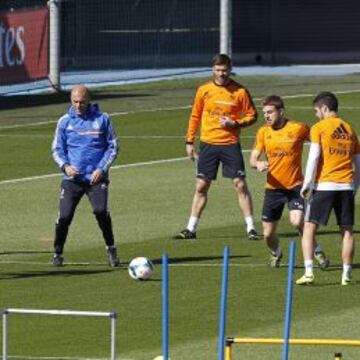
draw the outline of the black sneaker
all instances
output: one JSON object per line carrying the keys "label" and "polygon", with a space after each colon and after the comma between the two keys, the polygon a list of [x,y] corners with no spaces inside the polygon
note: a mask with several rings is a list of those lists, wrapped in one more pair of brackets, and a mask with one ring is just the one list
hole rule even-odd
{"label": "black sneaker", "polygon": [[114,267],[118,267],[120,266],[120,262],[119,258],[117,254],[117,250],[115,246],[111,246],[107,248],[107,250],[108,262],[109,266]]}
{"label": "black sneaker", "polygon": [[178,234],[173,237],[173,239],[181,240],[185,240],[187,239],[189,240],[193,239],[192,240],[196,239],[196,232],[193,232],[187,229],[184,229]]}
{"label": "black sneaker", "polygon": [[248,239],[251,240],[259,240],[260,237],[259,236],[256,230],[255,229],[251,229],[247,234],[248,235]]}
{"label": "black sneaker", "polygon": [[64,258],[62,254],[55,253],[53,257],[52,262],[53,266],[59,267],[63,266]]}

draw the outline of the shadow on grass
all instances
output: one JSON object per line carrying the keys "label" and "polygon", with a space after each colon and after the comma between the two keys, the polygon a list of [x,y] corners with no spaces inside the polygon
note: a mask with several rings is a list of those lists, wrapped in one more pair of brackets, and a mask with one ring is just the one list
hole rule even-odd
{"label": "shadow on grass", "polygon": [[[340,287],[345,289],[347,288],[351,288],[354,286],[358,286],[360,285],[360,281],[356,281],[352,280],[350,284],[346,286],[342,286],[340,283],[340,279],[339,281],[335,281],[324,283],[320,283],[316,282],[316,283],[309,285],[302,286],[302,287],[306,288],[312,288],[316,287],[317,288],[336,287]],[[317,281],[317,279],[315,280]],[[320,279],[319,281],[321,281]]]}
{"label": "shadow on grass", "polygon": [[51,254],[54,252],[50,251],[31,251],[22,250],[18,251],[6,251],[0,252],[0,255],[29,255],[46,254]]}
{"label": "shadow on grass", "polygon": [[16,272],[3,272],[0,277],[0,281],[3,280],[12,280],[32,278],[43,277],[54,277],[61,276],[59,277],[70,276],[84,276],[104,273],[108,273],[109,271],[113,271],[112,269],[106,270],[89,270],[77,269],[67,270],[63,269],[59,270],[58,268],[53,270],[45,271],[26,271]]}
{"label": "shadow on grass", "polygon": [[[70,102],[70,92],[64,91],[58,93],[45,94],[25,95],[18,95],[10,96],[6,97],[0,96],[0,106],[2,110],[9,109],[13,109],[34,107],[38,106],[54,104],[62,104],[60,103],[69,104]],[[154,95],[146,93],[127,93],[109,92],[99,93],[97,92],[92,95],[92,102],[100,101],[106,99],[130,98],[141,97],[149,97]]]}

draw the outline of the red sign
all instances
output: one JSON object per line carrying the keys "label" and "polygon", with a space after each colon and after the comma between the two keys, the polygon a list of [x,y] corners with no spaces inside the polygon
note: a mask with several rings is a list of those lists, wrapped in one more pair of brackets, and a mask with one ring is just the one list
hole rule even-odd
{"label": "red sign", "polygon": [[49,12],[46,6],[32,10],[24,10],[0,13],[0,84],[6,84],[23,83],[45,78],[48,76],[48,59],[49,37]]}

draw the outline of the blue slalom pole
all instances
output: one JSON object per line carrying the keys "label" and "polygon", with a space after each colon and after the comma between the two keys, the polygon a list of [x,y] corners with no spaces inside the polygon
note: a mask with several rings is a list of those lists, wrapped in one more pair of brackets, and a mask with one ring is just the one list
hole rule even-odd
{"label": "blue slalom pole", "polygon": [[225,347],[226,325],[227,302],[228,280],[228,276],[229,254],[229,246],[224,248],[223,260],[222,283],[221,293],[220,316],[219,330],[218,347],[218,360],[224,360]]}
{"label": "blue slalom pole", "polygon": [[164,360],[168,360],[168,342],[169,344],[168,335],[168,331],[169,323],[168,319],[169,315],[168,310],[169,293],[168,284],[168,255],[163,253],[162,260],[162,351]]}
{"label": "blue slalom pole", "polygon": [[287,286],[287,291],[286,304],[285,313],[284,334],[283,353],[282,360],[288,360],[289,348],[290,331],[291,321],[292,299],[293,287],[293,274],[295,259],[295,243],[293,240],[290,244],[289,257],[288,273]]}

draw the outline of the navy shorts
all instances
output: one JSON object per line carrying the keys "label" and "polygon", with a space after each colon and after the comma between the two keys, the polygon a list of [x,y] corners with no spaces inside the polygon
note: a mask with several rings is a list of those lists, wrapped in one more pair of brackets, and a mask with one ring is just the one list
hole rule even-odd
{"label": "navy shorts", "polygon": [[354,192],[350,190],[332,191],[334,190],[322,190],[320,191],[314,191],[308,203],[306,210],[305,220],[312,223],[326,225],[328,221],[332,209],[334,209],[335,214],[338,226],[347,225],[351,226],[354,225]]}
{"label": "navy shorts", "polygon": [[199,157],[197,167],[197,177],[209,181],[216,180],[218,169],[221,162],[222,168],[223,177],[230,178],[245,177],[245,167],[240,145],[239,143],[227,145],[215,145],[202,142],[201,141],[199,151]]}
{"label": "navy shorts", "polygon": [[287,204],[289,210],[297,210],[304,211],[304,201],[300,194],[301,186],[297,186],[292,189],[266,189],[265,194],[262,213],[262,222],[276,222],[281,218],[285,204]]}

